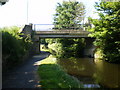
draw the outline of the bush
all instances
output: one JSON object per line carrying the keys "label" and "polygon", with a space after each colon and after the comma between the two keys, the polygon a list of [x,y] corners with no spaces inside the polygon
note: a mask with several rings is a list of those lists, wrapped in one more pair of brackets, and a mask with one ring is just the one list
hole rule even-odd
{"label": "bush", "polygon": [[53,42],[51,42],[51,39],[49,45],[47,46],[55,52],[52,52],[52,54],[56,56],[58,58],[67,58],[74,57],[79,58],[85,56],[83,54],[85,43],[83,38],[81,39],[76,39],[65,38],[61,38],[57,39],[53,39]]}
{"label": "bush", "polygon": [[18,35],[20,35],[19,30],[21,28],[15,27],[7,27],[0,29],[0,30],[2,33],[2,55],[3,59],[2,61],[3,65],[3,69],[6,68],[6,69],[14,66],[20,62],[22,61],[22,59],[28,51],[31,44],[32,43],[28,40],[25,39],[27,38],[23,38]]}

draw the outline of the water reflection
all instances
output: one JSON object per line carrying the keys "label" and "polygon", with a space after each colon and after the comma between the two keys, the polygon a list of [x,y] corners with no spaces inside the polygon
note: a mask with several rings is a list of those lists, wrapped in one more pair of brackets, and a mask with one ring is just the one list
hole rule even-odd
{"label": "water reflection", "polygon": [[64,59],[58,60],[58,63],[64,67],[66,69],[68,73],[77,77],[81,80],[85,82],[83,83],[95,83],[97,82],[106,87],[114,88],[118,88],[119,87],[120,89],[120,64],[113,64],[100,60],[95,60],[91,58],[83,58],[75,59],[77,58],[73,58],[69,59]]}
{"label": "water reflection", "polygon": [[71,59],[62,59],[58,61],[60,65],[61,64],[64,68],[66,68],[68,73],[79,76],[93,76],[95,69],[94,65],[95,67],[94,63],[95,64],[93,59],[87,58],[83,58],[77,59],[73,58]]}
{"label": "water reflection", "polygon": [[96,58],[95,62],[96,66],[96,71],[94,75],[94,76],[98,82],[99,82],[103,85],[111,88],[120,88],[120,64],[115,64],[109,63],[101,60],[97,60]]}

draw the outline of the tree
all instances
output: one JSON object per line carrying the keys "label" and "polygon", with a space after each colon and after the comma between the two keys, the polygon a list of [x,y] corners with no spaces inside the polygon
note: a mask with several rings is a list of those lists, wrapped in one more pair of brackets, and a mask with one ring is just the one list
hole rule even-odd
{"label": "tree", "polygon": [[99,47],[100,50],[102,50],[103,56],[105,59],[106,60],[110,62],[120,62],[120,2],[102,2],[100,3],[96,3],[96,8],[100,17],[100,19],[90,19],[95,27],[89,30],[89,31],[93,33],[89,35],[92,37],[95,37],[96,38],[95,43],[96,46]]}
{"label": "tree", "polygon": [[[80,27],[79,24],[83,19],[84,17],[85,12],[85,8],[83,4],[76,1],[63,1],[63,3],[62,4],[58,3],[58,5],[56,9],[56,13],[54,17],[54,24],[55,28],[62,29],[69,29],[73,30],[70,28],[74,28],[72,29]],[[56,49],[54,49],[56,52],[56,56],[59,58],[64,58],[75,57],[79,57],[84,56],[80,53],[83,51],[83,41],[85,40],[81,39],[77,39],[65,38],[58,38],[60,39],[56,39],[52,41],[57,45],[53,47]]]}
{"label": "tree", "polygon": [[85,12],[85,5],[84,7],[83,3],[80,3],[76,1],[63,1],[63,3],[62,4],[58,3],[58,5],[56,9],[56,14],[54,15],[55,17],[54,18],[54,22],[55,28],[61,29],[64,28],[68,28],[77,27],[79,23],[83,20]]}

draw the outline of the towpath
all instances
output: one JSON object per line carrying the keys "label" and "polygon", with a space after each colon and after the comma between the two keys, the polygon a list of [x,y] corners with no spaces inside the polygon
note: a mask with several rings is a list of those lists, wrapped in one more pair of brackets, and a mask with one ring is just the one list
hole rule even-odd
{"label": "towpath", "polygon": [[44,52],[40,52],[42,53],[38,55],[34,55],[30,60],[28,60],[24,63],[18,66],[14,69],[3,74],[2,79],[2,86],[3,90],[5,88],[38,88],[40,86],[39,83],[39,78],[37,74],[38,65],[34,64],[37,62],[49,56],[49,53]]}

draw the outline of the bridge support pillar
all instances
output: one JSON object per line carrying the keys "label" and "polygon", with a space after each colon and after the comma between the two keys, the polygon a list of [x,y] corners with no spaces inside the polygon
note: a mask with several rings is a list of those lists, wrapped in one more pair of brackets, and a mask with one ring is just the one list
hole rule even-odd
{"label": "bridge support pillar", "polygon": [[85,39],[86,45],[84,51],[84,55],[88,57],[92,57],[93,58],[94,57],[94,53],[95,49],[96,48],[93,44],[94,39],[92,38],[87,38]]}
{"label": "bridge support pillar", "polygon": [[33,52],[36,54],[40,54],[40,40],[38,36],[37,38],[35,38],[33,45]]}

